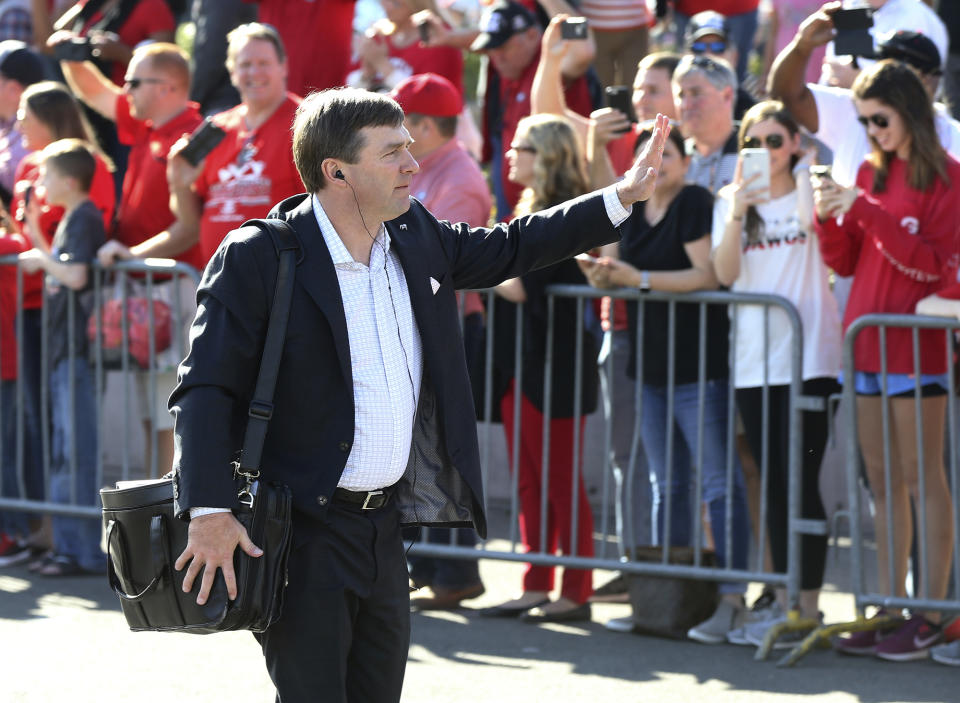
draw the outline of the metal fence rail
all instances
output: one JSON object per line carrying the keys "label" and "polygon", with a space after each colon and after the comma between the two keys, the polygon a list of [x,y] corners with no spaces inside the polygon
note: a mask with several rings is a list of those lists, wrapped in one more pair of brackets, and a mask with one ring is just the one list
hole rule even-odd
{"label": "metal fence rail", "polygon": [[[758,582],[786,588],[791,609],[790,622],[774,631],[758,654],[765,658],[777,636],[789,629],[811,628],[817,623],[800,619],[798,610],[799,588],[800,539],[803,534],[826,534],[825,522],[800,518],[800,495],[801,411],[824,409],[822,399],[802,396],[802,324],[793,304],[780,296],[719,292],[676,294],[625,289],[604,292],[587,286],[555,285],[547,287],[547,352],[544,361],[544,448],[548,447],[549,420],[555,304],[562,298],[575,300],[577,329],[584,323],[585,305],[605,295],[638,303],[637,340],[637,380],[635,394],[635,419],[626,484],[648,479],[637,475],[640,426],[643,412],[642,387],[644,313],[650,303],[667,304],[670,318],[665,337],[669,367],[667,379],[651,379],[666,386],[669,417],[675,392],[674,373],[676,314],[678,304],[698,305],[700,347],[697,351],[699,364],[698,395],[700,402],[698,443],[694,455],[696,506],[700,504],[703,473],[703,400],[707,374],[707,306],[729,307],[731,319],[726,453],[727,519],[723,532],[728,554],[732,554],[732,488],[735,471],[740,471],[734,459],[734,401],[737,318],[743,306],[760,307],[763,311],[765,359],[769,360],[771,312],[785,315],[791,332],[788,567],[786,573],[776,573],[763,569],[765,529],[754,529],[753,553],[754,568],[738,569],[705,565],[699,508],[692,528],[694,555],[693,565],[670,564],[669,534],[671,499],[666,502],[665,532],[658,562],[643,562],[621,558],[620,554],[632,554],[635,546],[630,529],[615,535],[607,531],[612,504],[610,483],[611,467],[610,405],[606,398],[601,405],[608,421],[604,439],[599,531],[600,554],[589,558],[576,553],[576,539],[571,539],[574,553],[559,555],[545,549],[525,554],[517,538],[518,508],[517,482],[519,457],[516,441],[510,458],[511,476],[508,547],[498,550],[488,542],[477,548],[458,546],[453,535],[450,544],[430,543],[426,534],[411,547],[414,555],[462,559],[484,558],[572,568],[603,568],[635,574],[674,576],[704,580]],[[494,316],[493,293],[488,290],[484,417],[487,421],[480,436],[485,482],[490,469],[492,362]],[[516,387],[523,388],[522,359],[525,305],[517,305],[515,344]],[[574,486],[571,510],[574,533],[577,527],[577,483],[581,470],[579,424],[570,441],[574,459]],[[769,470],[769,446],[759,459],[761,474],[761,525],[765,525],[767,508],[766,486]],[[575,412],[582,407],[579,378],[582,344],[576,345]],[[545,450],[541,470],[544,503],[550,478],[549,457]],[[671,483],[673,422],[668,424],[667,485]],[[520,436],[519,392],[515,396],[513,436]],[[613,385],[612,361],[608,356],[602,367],[608,386]],[[769,405],[765,364],[764,416]],[[608,554],[608,544],[618,544],[618,554]],[[545,531],[545,517],[541,521],[541,536]]]}
{"label": "metal fence rail", "polygon": [[[106,414],[122,412],[122,436],[123,456],[118,477],[125,480],[157,474],[157,406],[159,402],[157,384],[158,364],[157,333],[154,304],[146,305],[147,351],[146,367],[141,368],[131,357],[130,301],[140,296],[152,302],[162,286],[170,290],[170,358],[181,358],[186,354],[188,320],[181,313],[184,301],[178,283],[187,279],[195,290],[201,275],[193,267],[173,260],[148,259],[118,262],[107,269],[95,262],[91,264],[92,284],[86,292],[68,291],[66,331],[68,360],[77,359],[76,334],[88,334],[87,320],[77,320],[74,303],[82,297],[89,298],[93,313],[89,322],[96,339],[90,345],[90,361],[93,365],[97,445],[95,479],[97,487],[104,484],[103,437]],[[24,310],[27,278],[19,268],[16,256],[0,257],[0,268],[16,268],[16,312],[14,331],[17,341],[17,375],[13,408],[0,405],[0,426],[9,419],[2,415],[12,411],[15,415],[15,497],[6,482],[0,494],[0,510],[101,519],[95,496],[77,496],[75,479],[78,469],[76,432],[70,432],[69,460],[71,493],[69,502],[50,501],[52,447],[51,443],[50,369],[51,324],[48,318],[48,293],[46,283],[39,288],[42,304],[39,310]],[[129,449],[129,439],[138,423],[129,402],[130,384],[134,370],[145,371],[152,432],[152,455],[142,473],[135,471]],[[122,373],[123,409],[105,407],[104,391],[109,365],[105,359],[103,310],[112,290],[119,307],[121,336],[113,349],[117,370]],[[27,445],[27,409],[34,400],[38,404],[39,457],[32,455]],[[37,349],[27,346],[26,319],[38,313],[39,317],[39,335]],[[74,372],[71,364],[69,383],[70,427],[76,427],[74,385]],[[9,459],[8,438],[0,431],[0,456]],[[39,480],[43,485],[43,495],[31,495],[27,484]],[[36,378],[26,371],[31,363],[39,366]],[[109,276],[115,280],[111,287],[105,281]]]}
{"label": "metal fence rail", "polygon": [[[950,488],[955,492],[958,485],[958,448],[956,408],[953,399],[956,382],[954,365],[957,349],[956,331],[960,331],[960,321],[954,318],[940,318],[911,315],[869,314],[856,319],[849,327],[844,338],[843,351],[844,376],[843,405],[848,418],[845,467],[848,492],[851,540],[851,579],[857,615],[855,620],[818,627],[785,661],[791,664],[812,648],[839,634],[884,629],[896,623],[895,617],[879,615],[867,620],[865,613],[866,606],[879,606],[885,608],[960,612],[960,601],[956,597],[934,598],[929,597],[930,560],[927,530],[926,472],[922,430],[924,426],[920,356],[920,330],[944,330],[943,355],[948,373],[946,439]],[[886,534],[875,534],[876,542],[885,541],[888,555],[887,579],[892,592],[882,593],[869,582],[864,558],[868,547],[862,524],[864,491],[860,490],[864,479],[858,430],[857,394],[853,380],[855,376],[855,345],[861,333],[872,328],[877,328],[880,366],[881,427],[877,428],[877,441],[882,443],[884,459],[883,479],[885,495],[889,496],[893,487],[889,379],[887,331],[891,329],[905,329],[910,331],[913,366],[913,388],[910,396],[915,402],[918,474],[918,500],[914,508],[917,528],[913,532],[917,547],[915,565],[919,572],[920,592],[903,597],[895,595],[897,581],[894,571],[894,539],[897,530],[908,529],[907,525],[895,525],[890,499],[886,501]],[[960,583],[960,510],[954,493],[950,499],[953,509],[952,573],[954,584]]]}

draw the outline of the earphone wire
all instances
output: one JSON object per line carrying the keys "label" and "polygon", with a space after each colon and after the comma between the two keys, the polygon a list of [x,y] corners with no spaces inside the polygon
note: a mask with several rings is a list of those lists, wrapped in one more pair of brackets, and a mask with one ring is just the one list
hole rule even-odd
{"label": "earphone wire", "polygon": [[[387,249],[384,243],[373,236],[366,224],[357,195],[353,187],[341,173],[341,179],[348,185],[355,200],[362,226],[374,244],[380,245],[383,256],[383,270],[387,284],[397,332],[398,339],[404,358],[405,366],[414,400],[415,413],[417,412],[418,400],[417,393],[410,369],[410,364],[400,328],[396,306],[393,296],[391,283],[387,265]],[[420,521],[417,509],[416,499],[413,503],[415,522],[418,526],[418,540],[420,535],[419,527]],[[417,471],[414,469],[411,491],[415,494]],[[405,552],[406,559],[416,540],[411,540]]]}

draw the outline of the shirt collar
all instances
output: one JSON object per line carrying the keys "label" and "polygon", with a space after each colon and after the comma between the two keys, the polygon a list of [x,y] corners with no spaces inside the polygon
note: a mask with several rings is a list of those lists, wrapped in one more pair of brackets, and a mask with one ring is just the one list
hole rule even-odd
{"label": "shirt collar", "polygon": [[[326,214],[315,193],[311,198],[313,210],[329,253],[335,266],[357,264],[345,246]],[[382,223],[377,232],[376,241],[382,244],[385,252],[390,250],[390,237]]]}

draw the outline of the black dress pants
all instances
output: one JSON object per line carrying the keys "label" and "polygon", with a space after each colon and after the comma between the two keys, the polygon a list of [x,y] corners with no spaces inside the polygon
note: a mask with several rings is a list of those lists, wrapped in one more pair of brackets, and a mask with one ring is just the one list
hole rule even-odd
{"label": "black dress pants", "polygon": [[265,656],[267,669],[277,689],[276,703],[394,703],[400,699],[410,637],[409,590],[398,512],[392,501],[378,510],[361,510],[359,506],[332,502],[324,521],[310,523],[308,540],[294,533],[294,545],[290,556],[282,616],[264,633],[257,635]]}

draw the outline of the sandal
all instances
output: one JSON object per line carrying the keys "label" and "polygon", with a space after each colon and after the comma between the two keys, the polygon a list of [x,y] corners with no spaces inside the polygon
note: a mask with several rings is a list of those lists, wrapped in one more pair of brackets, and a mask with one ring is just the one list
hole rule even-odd
{"label": "sandal", "polygon": [[53,551],[47,551],[29,563],[26,569],[30,572],[36,573],[47,565],[53,560],[54,556]]}
{"label": "sandal", "polygon": [[90,573],[81,567],[72,557],[64,555],[55,555],[50,558],[48,562],[40,567],[36,573],[42,576],[49,577],[67,577],[83,575]]}

